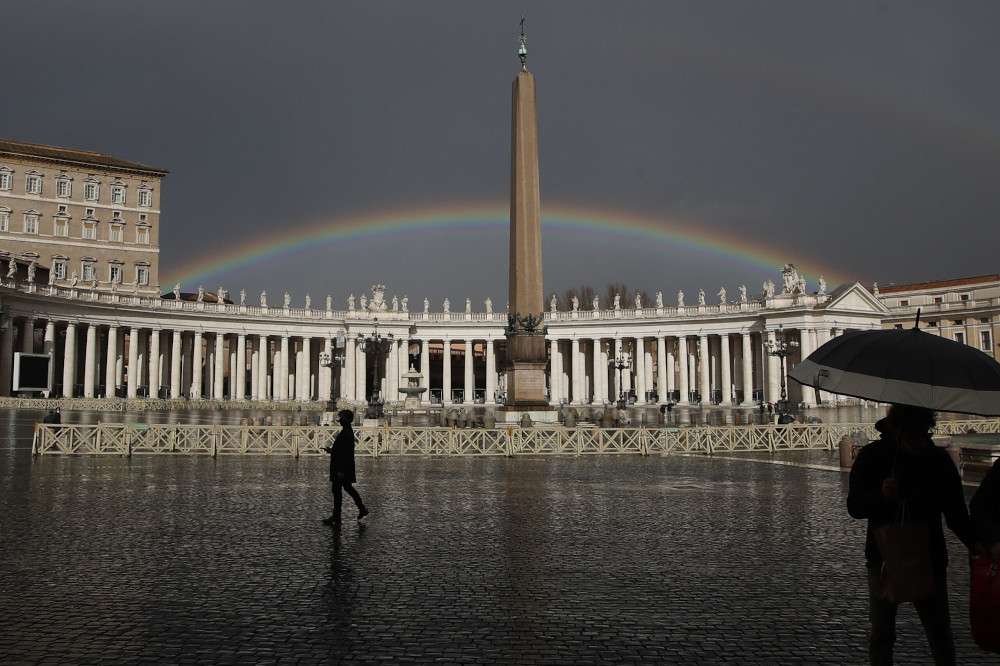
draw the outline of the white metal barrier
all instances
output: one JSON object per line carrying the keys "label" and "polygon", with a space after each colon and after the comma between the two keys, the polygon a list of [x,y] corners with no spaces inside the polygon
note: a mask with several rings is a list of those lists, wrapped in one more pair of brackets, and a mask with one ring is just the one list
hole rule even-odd
{"label": "white metal barrier", "polygon": [[[461,429],[440,427],[355,427],[358,442],[358,455],[485,456],[687,453],[796,450],[834,450],[843,436],[861,432],[871,440],[877,436],[872,423],[820,424],[614,428],[510,427]],[[104,424],[88,425],[63,425],[37,424],[32,451],[36,454],[138,455],[143,454],[242,455],[315,455],[331,444],[338,429],[324,426],[192,425],[164,424]],[[940,422],[936,430],[941,435],[963,433],[971,429],[981,433],[1000,433],[1000,420]]]}

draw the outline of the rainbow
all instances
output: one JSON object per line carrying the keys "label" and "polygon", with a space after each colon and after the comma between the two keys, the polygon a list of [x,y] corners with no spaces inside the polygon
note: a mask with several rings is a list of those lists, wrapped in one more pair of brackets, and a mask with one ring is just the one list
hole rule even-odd
{"label": "rainbow", "polygon": [[[179,283],[186,288],[199,284],[221,282],[235,273],[293,260],[326,249],[350,250],[368,242],[391,238],[393,243],[436,235],[445,242],[457,233],[486,232],[507,234],[509,226],[509,210],[506,203],[485,203],[481,202],[411,209],[389,209],[342,219],[331,219],[264,234],[217,252],[199,256],[162,271],[163,284]],[[543,206],[542,219],[543,238],[552,233],[564,233],[577,240],[635,244],[637,249],[686,253],[777,274],[781,266],[792,257],[801,274],[813,281],[822,274],[831,286],[856,279],[788,248],[776,247],[771,238],[764,242],[748,236],[742,237],[729,231],[724,234],[707,223],[591,206],[556,204]]]}

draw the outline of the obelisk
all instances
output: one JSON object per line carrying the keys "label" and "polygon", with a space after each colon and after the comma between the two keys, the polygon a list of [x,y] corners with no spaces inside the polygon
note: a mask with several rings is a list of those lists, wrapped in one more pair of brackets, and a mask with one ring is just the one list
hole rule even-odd
{"label": "obelisk", "polygon": [[526,50],[522,16],[519,53],[521,69],[513,83],[512,100],[512,128],[510,207],[509,289],[508,325],[506,330],[507,350],[507,409],[521,411],[544,411],[549,409],[545,391],[545,370],[547,361],[544,318],[537,128],[537,118],[534,77],[526,69]]}

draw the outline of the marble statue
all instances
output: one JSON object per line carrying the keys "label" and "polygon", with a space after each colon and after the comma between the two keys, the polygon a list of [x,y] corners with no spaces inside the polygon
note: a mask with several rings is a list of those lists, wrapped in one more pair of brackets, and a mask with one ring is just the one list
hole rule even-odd
{"label": "marble statue", "polygon": [[677,300],[678,298],[678,307],[684,307],[684,292],[682,291],[678,291]]}
{"label": "marble statue", "polygon": [[328,311],[332,311],[332,295],[327,294],[329,295],[326,298],[326,310]]}
{"label": "marble statue", "polygon": [[595,295],[593,301],[592,305],[594,311],[598,311],[600,308],[600,304],[599,297]]}
{"label": "marble statue", "polygon": [[[178,282],[173,288],[173,293],[175,300],[180,300],[181,297],[180,292],[181,285]],[[74,278],[77,276],[74,272]]]}
{"label": "marble statue", "polygon": [[241,289],[240,294],[240,305],[245,307],[246,303],[246,291],[245,289]]}
{"label": "marble statue", "polygon": [[642,301],[640,293],[636,293],[635,298],[635,309],[640,310],[638,309],[642,309]]}
{"label": "marble statue", "polygon": [[362,293],[360,297],[360,308],[363,312],[368,309],[368,300],[366,294]]}
{"label": "marble statue", "polygon": [[384,311],[388,309],[384,300],[385,286],[380,284],[371,286],[372,297],[369,309],[373,311]]}
{"label": "marble statue", "polygon": [[557,310],[557,297],[555,293],[554,292],[550,300],[550,308],[551,312],[556,312]]}
{"label": "marble statue", "polygon": [[116,295],[118,291],[118,281],[116,280],[111,280],[110,283],[111,292]]}
{"label": "marble statue", "polygon": [[220,304],[224,304],[225,300],[226,294],[225,290],[221,287],[217,290],[217,302]]}
{"label": "marble statue", "polygon": [[616,293],[614,297],[613,304],[613,309],[615,310],[619,310],[621,306],[620,303],[620,294]]}
{"label": "marble statue", "polygon": [[202,302],[204,301],[205,291],[203,286],[199,284],[197,299],[198,302]]}
{"label": "marble statue", "polygon": [[55,272],[52,270],[50,270],[49,275],[49,279],[48,283],[50,287],[53,285],[55,281]]}
{"label": "marble statue", "polygon": [[469,315],[472,311],[471,303],[471,299],[467,297],[466,301],[465,312]]}
{"label": "marble statue", "polygon": [[[78,274],[74,271],[73,270],[71,277],[71,286],[75,288],[78,284],[79,280]],[[179,284],[177,288],[179,292],[174,292],[176,293],[180,292],[179,291]]]}
{"label": "marble statue", "polygon": [[747,288],[745,284],[744,284],[739,287],[740,294],[740,298],[741,302],[746,302],[747,300]]}
{"label": "marble statue", "polygon": [[703,289],[700,289],[699,291],[698,300],[698,304],[703,307],[706,303],[705,297],[705,293]]}
{"label": "marble statue", "polygon": [[12,257],[9,261],[8,267],[8,271],[6,277],[11,278],[15,276],[17,269],[17,265],[15,259]]}
{"label": "marble statue", "polygon": [[873,284],[873,295],[877,297],[880,295],[878,287],[877,282]]}
{"label": "marble statue", "polygon": [[443,306],[444,313],[450,313],[450,301],[447,297],[444,301]]}
{"label": "marble statue", "polygon": [[492,304],[493,306],[492,301],[490,297],[487,297],[485,301],[485,308],[487,313],[493,313]]}
{"label": "marble statue", "polygon": [[429,300],[425,297],[423,304],[423,311],[426,315],[429,311]]}
{"label": "marble statue", "polygon": [[355,298],[353,294],[351,294],[348,299],[348,307],[349,311],[354,311],[355,309]]}
{"label": "marble statue", "polygon": [[309,293],[307,293],[305,297],[305,309],[307,310],[311,309],[311,297]]}
{"label": "marble statue", "polygon": [[392,308],[391,308],[394,312],[399,310],[399,302],[398,297],[394,295],[392,299]]}
{"label": "marble statue", "polygon": [[658,291],[657,293],[656,291],[656,307],[658,308],[662,308],[664,307],[662,291]]}
{"label": "marble statue", "polygon": [[406,295],[405,294],[401,301],[401,308],[403,312],[408,312],[408,296]]}
{"label": "marble statue", "polygon": [[579,300],[577,296],[573,294],[572,299],[572,309],[574,312],[579,310]]}
{"label": "marble statue", "polygon": [[34,283],[35,278],[36,266],[33,260],[28,266],[27,275],[27,279],[29,283]]}
{"label": "marble statue", "polygon": [[261,292],[260,303],[262,308],[267,308],[267,294],[266,290],[265,290]]}
{"label": "marble statue", "polygon": [[727,292],[725,287],[721,287],[717,295],[720,297],[720,303],[724,305],[727,301]]}
{"label": "marble statue", "polygon": [[283,303],[283,307],[285,308],[289,308],[290,306],[291,298],[289,292],[286,291],[284,295]]}
{"label": "marble statue", "polygon": [[766,298],[773,298],[775,294],[775,283],[771,280],[769,280],[762,285],[764,294]]}
{"label": "marble statue", "polygon": [[826,295],[827,284],[823,276],[821,274],[818,279],[819,285],[819,295]]}

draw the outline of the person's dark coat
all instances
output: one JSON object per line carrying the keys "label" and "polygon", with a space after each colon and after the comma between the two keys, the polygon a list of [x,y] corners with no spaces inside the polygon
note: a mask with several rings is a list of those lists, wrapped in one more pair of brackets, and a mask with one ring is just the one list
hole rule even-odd
{"label": "person's dark coat", "polygon": [[[356,483],[356,472],[354,455],[355,449],[355,436],[351,424],[346,424],[338,434],[331,447],[330,480],[333,482]],[[338,480],[337,473],[343,473],[343,478]]]}
{"label": "person's dark coat", "polygon": [[988,548],[1000,541],[1000,458],[993,465],[981,483],[970,502],[970,511],[978,539]]}
{"label": "person's dark coat", "polygon": [[913,453],[904,447],[898,447],[894,438],[884,433],[881,439],[874,441],[862,448],[852,466],[847,504],[849,514],[855,519],[868,519],[865,548],[865,554],[869,568],[881,568],[882,557],[873,534],[873,529],[896,521],[900,503],[882,496],[883,481],[895,475],[899,479],[901,496],[910,497],[906,504],[907,520],[927,523],[929,530],[932,566],[936,569],[946,569],[948,557],[941,519],[943,515],[949,527],[968,548],[974,547],[973,527],[965,503],[963,486],[957,468],[947,451],[930,443],[920,451]]}

